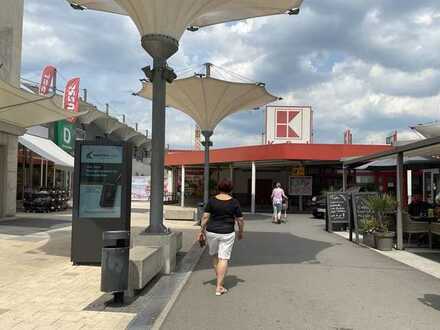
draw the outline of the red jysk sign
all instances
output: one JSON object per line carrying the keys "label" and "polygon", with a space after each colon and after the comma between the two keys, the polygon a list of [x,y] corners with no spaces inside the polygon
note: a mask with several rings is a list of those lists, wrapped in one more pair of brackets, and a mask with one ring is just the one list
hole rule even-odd
{"label": "red jysk sign", "polygon": [[276,113],[276,138],[298,138],[299,134],[293,129],[291,124],[296,120],[298,115],[300,115],[301,111],[291,110],[278,110]]}
{"label": "red jysk sign", "polygon": [[[80,78],[74,78],[70,80],[69,80],[66,85],[64,95],[64,109],[68,111],[77,112],[79,112],[79,92]],[[73,117],[68,119],[69,122],[74,123],[77,119]]]}
{"label": "red jysk sign", "polygon": [[42,95],[48,95],[50,88],[52,85],[54,79],[55,73],[56,68],[50,65],[49,65],[44,68],[44,69],[42,73],[42,76],[39,89],[39,94]]}

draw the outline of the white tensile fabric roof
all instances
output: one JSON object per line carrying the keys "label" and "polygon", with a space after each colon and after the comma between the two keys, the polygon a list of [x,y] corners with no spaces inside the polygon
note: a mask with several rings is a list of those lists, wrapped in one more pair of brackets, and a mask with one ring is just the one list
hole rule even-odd
{"label": "white tensile fabric roof", "polygon": [[416,125],[413,129],[426,138],[431,138],[440,136],[440,122],[435,122],[433,123]]}
{"label": "white tensile fabric roof", "polygon": [[125,125],[115,118],[114,118],[110,116],[106,115],[104,116],[100,116],[99,118],[95,119],[94,124],[100,128],[105,134],[109,135],[111,134],[118,129],[124,126]]}
{"label": "white tensile fabric roof", "polygon": [[201,27],[250,18],[273,15],[282,14],[291,9],[295,9],[300,7],[304,0],[219,0],[215,1],[211,0],[66,0],[72,4],[76,4],[81,5],[89,9],[115,13],[130,16],[136,25],[141,35],[150,34],[164,34],[179,40],[186,28],[192,26]]}
{"label": "white tensile fabric roof", "polygon": [[19,142],[27,148],[31,150],[42,157],[52,162],[57,166],[65,168],[74,168],[74,158],[63,150],[53,142],[50,140],[43,138],[27,134],[23,134],[25,135],[18,137]]}
{"label": "white tensile fabric roof", "polygon": [[134,136],[131,140],[131,142],[137,147],[139,147],[144,144],[148,142],[147,136],[140,134],[136,136]]}
{"label": "white tensile fabric roof", "polygon": [[[394,168],[397,166],[397,162],[396,157],[387,158],[376,160],[363,165],[356,168],[358,170],[370,170],[388,168]],[[435,158],[429,157],[417,156],[409,157],[405,156],[404,159],[404,165],[414,165],[412,166],[427,164],[427,165],[440,164],[440,160]]]}
{"label": "white tensile fabric roof", "polygon": [[118,136],[125,142],[126,142],[138,135],[142,135],[134,129],[129,126],[126,125],[114,131],[113,134],[114,134]]}
{"label": "white tensile fabric roof", "polygon": [[[278,98],[268,93],[264,86],[251,83],[241,83],[225,81],[210,77],[202,76],[193,76],[193,77],[177,80],[167,86],[167,105],[185,113],[195,120],[197,124],[202,130],[213,131],[218,124],[226,117],[239,111],[257,108],[278,100]],[[148,82],[143,82],[143,88],[136,95],[152,100],[152,84]]]}
{"label": "white tensile fabric roof", "polygon": [[[79,113],[69,112],[64,109],[52,99],[49,98],[41,100],[42,96],[31,93],[23,89],[15,87],[0,79],[0,121],[20,128],[26,128],[42,124],[63,120],[68,118],[82,116],[84,112]],[[38,101],[36,102],[14,106],[13,105],[31,101]]]}

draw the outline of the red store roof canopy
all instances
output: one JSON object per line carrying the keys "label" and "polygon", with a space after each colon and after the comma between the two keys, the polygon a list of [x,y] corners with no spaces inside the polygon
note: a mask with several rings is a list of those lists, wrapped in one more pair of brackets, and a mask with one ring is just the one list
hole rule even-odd
{"label": "red store roof canopy", "polygon": [[[344,158],[364,156],[380,152],[392,150],[392,147],[387,145],[355,145],[333,144],[273,144],[271,145],[264,145],[240,147],[220,149],[213,149],[210,153],[210,162],[216,164],[238,162],[261,161],[339,161]],[[204,151],[169,151],[166,156],[165,162],[167,166],[192,165],[202,165],[204,160]]]}

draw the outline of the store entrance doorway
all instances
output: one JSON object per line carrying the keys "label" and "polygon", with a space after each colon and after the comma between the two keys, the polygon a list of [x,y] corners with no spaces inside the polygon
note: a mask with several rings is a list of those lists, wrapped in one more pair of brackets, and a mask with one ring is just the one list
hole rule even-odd
{"label": "store entrance doorway", "polygon": [[[271,195],[273,187],[273,180],[269,179],[257,179],[256,182],[256,197],[255,195],[256,204],[260,210],[262,210],[271,209],[272,205],[271,199]],[[252,183],[250,178],[248,181],[248,190],[249,196],[251,193],[251,185]]]}

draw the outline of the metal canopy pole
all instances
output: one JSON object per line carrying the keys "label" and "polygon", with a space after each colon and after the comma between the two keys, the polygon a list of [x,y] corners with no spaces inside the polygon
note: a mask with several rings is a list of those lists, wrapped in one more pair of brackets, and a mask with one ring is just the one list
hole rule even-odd
{"label": "metal canopy pole", "polygon": [[396,227],[397,231],[397,250],[403,250],[403,223],[402,219],[403,215],[402,216],[403,198],[403,185],[404,179],[403,168],[404,160],[403,153],[399,153],[397,156],[397,223]]}
{"label": "metal canopy pole", "polygon": [[211,143],[210,138],[214,132],[210,131],[202,131],[202,135],[204,136],[205,140],[202,144],[204,145],[204,206],[206,206],[208,202],[209,198],[209,189],[210,171],[209,166],[210,158],[209,151],[210,153],[210,148],[212,145],[212,141]]}
{"label": "metal canopy pole", "polygon": [[48,188],[48,162],[50,161],[46,160],[45,173],[45,187]]}
{"label": "metal canopy pole", "polygon": [[41,158],[40,169],[40,190],[43,186],[43,182],[44,176],[43,178],[44,174],[43,172],[44,170],[44,162],[43,158]]}
{"label": "metal canopy pole", "polygon": [[181,206],[182,208],[185,207],[185,165],[182,165],[181,170]]}
{"label": "metal canopy pole", "polygon": [[164,185],[164,168],[165,146],[166,112],[165,114],[166,100],[166,82],[171,83],[176,77],[173,71],[167,66],[167,59],[177,52],[178,48],[178,41],[165,35],[153,34],[142,36],[142,46],[153,58],[153,70],[149,67],[142,68],[145,74],[153,84],[153,103],[152,126],[152,148],[151,171],[151,189],[150,212],[150,224],[146,232],[152,234],[168,234],[170,231],[163,224],[163,207]]}
{"label": "metal canopy pole", "polygon": [[256,213],[256,163],[254,162],[252,162],[252,166],[251,185],[251,213],[254,214]]}

